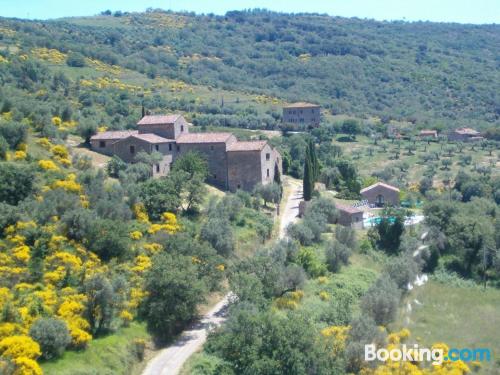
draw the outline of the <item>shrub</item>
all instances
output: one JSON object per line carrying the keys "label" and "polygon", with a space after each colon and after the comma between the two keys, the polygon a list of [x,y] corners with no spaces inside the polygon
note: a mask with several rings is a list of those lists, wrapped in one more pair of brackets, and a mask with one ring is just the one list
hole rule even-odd
{"label": "shrub", "polygon": [[412,256],[405,255],[401,255],[391,259],[385,269],[386,272],[389,276],[396,284],[401,291],[406,291],[408,284],[414,281],[419,271],[419,267]]}
{"label": "shrub", "polygon": [[232,230],[228,220],[221,218],[215,217],[210,217],[204,225],[202,226],[200,234],[200,239],[207,242],[216,250],[218,254],[225,256],[229,256],[234,250],[234,240]]}
{"label": "shrub", "polygon": [[363,312],[373,318],[378,325],[386,325],[394,320],[400,299],[401,294],[395,282],[390,279],[387,275],[384,275],[379,278],[363,297],[361,301],[361,305]]}
{"label": "shrub", "polygon": [[355,230],[351,228],[338,225],[337,224],[335,231],[335,236],[338,242],[342,244],[351,249],[355,249],[357,246],[356,234]]}
{"label": "shrub", "polygon": [[53,318],[40,318],[30,327],[29,335],[41,346],[42,356],[43,358],[48,359],[54,358],[60,356],[71,341],[71,337],[69,333],[68,328],[65,322],[59,319]]}
{"label": "shrub", "polygon": [[19,145],[25,141],[27,134],[27,127],[23,124],[12,122],[7,122],[2,124],[0,127],[0,136],[3,137],[10,147],[12,149],[16,149]]}
{"label": "shrub", "polygon": [[319,197],[312,200],[308,206],[305,215],[306,217],[310,217],[313,213],[317,215],[321,215],[327,223],[335,223],[338,217],[338,212],[335,206],[334,201],[328,198],[323,197]]}
{"label": "shrub", "polygon": [[299,241],[300,244],[306,246],[312,244],[314,239],[314,235],[311,229],[303,223],[299,222],[300,223],[293,223],[287,227],[287,234],[293,239]]}
{"label": "shrub", "polygon": [[86,66],[85,57],[81,54],[77,52],[70,52],[67,57],[67,58],[66,62],[68,66],[73,67],[84,67]]}
{"label": "shrub", "polygon": [[329,245],[326,250],[326,262],[328,270],[332,272],[336,272],[340,271],[341,267],[349,263],[349,258],[351,255],[351,250],[345,245],[334,239]]}
{"label": "shrub", "polygon": [[5,163],[0,163],[0,202],[4,202],[13,205],[17,205],[22,200],[32,193],[34,180],[34,173],[31,167],[23,165],[19,165],[14,163],[7,162]]}
{"label": "shrub", "polygon": [[9,145],[3,136],[0,135],[0,159],[4,160],[5,158],[6,160],[7,153],[9,149]]}

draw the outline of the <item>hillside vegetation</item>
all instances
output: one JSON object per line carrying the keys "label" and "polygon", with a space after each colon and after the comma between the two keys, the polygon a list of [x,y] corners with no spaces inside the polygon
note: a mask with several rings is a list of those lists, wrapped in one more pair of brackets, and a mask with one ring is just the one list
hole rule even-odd
{"label": "hillside vegetation", "polygon": [[[160,85],[164,78],[179,80],[185,83],[280,98],[288,101],[307,100],[322,103],[331,113],[359,116],[378,116],[384,120],[395,119],[434,125],[472,125],[486,126],[498,123],[500,112],[498,93],[493,82],[500,81],[498,54],[500,27],[496,25],[468,25],[429,23],[381,22],[306,14],[291,15],[264,11],[230,12],[223,16],[169,13],[152,10],[146,13],[123,14],[118,12],[114,15],[33,22],[2,19],[3,39],[14,41],[14,46],[3,50],[13,52],[19,49],[47,48],[66,53],[78,54],[155,78]],[[235,109],[216,106],[198,111],[217,115],[234,115]],[[166,107],[193,111],[199,103],[173,103],[170,97]],[[268,111],[267,117],[258,118],[274,128],[278,114]],[[78,56],[72,56],[70,65],[78,66]]]}

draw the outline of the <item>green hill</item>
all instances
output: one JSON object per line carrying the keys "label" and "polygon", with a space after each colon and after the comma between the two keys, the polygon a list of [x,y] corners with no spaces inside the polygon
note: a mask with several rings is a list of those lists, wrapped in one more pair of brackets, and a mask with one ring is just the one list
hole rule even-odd
{"label": "green hill", "polygon": [[[130,76],[143,77],[135,82],[140,87],[145,85],[143,78],[154,78],[156,83],[162,83],[161,79],[178,80],[191,85],[209,87],[239,94],[233,95],[232,102],[240,106],[221,105],[224,92],[219,90],[216,101],[205,101],[202,105],[188,96],[184,102],[169,96],[161,103],[150,100],[149,107],[196,112],[209,116],[198,118],[200,124],[243,126],[274,128],[279,120],[279,107],[249,109],[244,100],[256,102],[255,95],[265,95],[287,101],[304,100],[321,103],[330,113],[360,117],[380,117],[383,121],[396,120],[431,125],[490,127],[500,121],[500,99],[494,83],[500,81],[499,65],[500,25],[471,25],[432,23],[380,22],[369,20],[351,19],[315,14],[285,14],[256,10],[247,12],[229,12],[224,16],[184,14],[155,11],[140,13],[40,21],[0,19],[1,36],[0,47],[5,58],[9,59],[8,55],[40,48],[55,49],[64,53],[72,51],[94,60],[126,68]],[[66,73],[73,78],[89,73],[89,67]],[[110,117],[125,115],[107,107]],[[254,96],[242,100],[243,93]]]}

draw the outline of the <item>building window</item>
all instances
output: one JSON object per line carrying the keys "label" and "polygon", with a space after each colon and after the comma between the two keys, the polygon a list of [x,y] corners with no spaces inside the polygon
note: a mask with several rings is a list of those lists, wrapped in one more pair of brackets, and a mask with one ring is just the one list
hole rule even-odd
{"label": "building window", "polygon": [[172,151],[172,144],[169,144],[169,151]]}
{"label": "building window", "polygon": [[241,185],[239,183],[237,186],[237,189],[241,189]]}
{"label": "building window", "polygon": [[180,147],[178,144],[176,148],[178,152],[180,151]]}
{"label": "building window", "polygon": [[155,145],[155,150],[158,151],[159,151],[159,145]]}
{"label": "building window", "polygon": [[271,177],[270,176],[270,171],[271,170],[267,169],[267,178]]}
{"label": "building window", "polygon": [[101,148],[105,148],[106,146],[106,142],[104,141],[100,141],[99,143],[99,147]]}
{"label": "building window", "polygon": [[159,173],[160,171],[160,165],[158,164],[156,164],[156,172]]}
{"label": "building window", "polygon": [[266,153],[266,161],[269,161],[270,159],[270,153]]}
{"label": "building window", "polygon": [[181,126],[181,132],[185,131],[184,130],[184,126],[182,124]]}
{"label": "building window", "polygon": [[130,153],[133,154],[135,153],[135,146],[134,145],[130,145]]}
{"label": "building window", "polygon": [[214,146],[212,144],[210,147],[211,152],[212,151],[214,150]]}
{"label": "building window", "polygon": [[215,173],[213,176],[214,179],[217,179],[217,177]]}

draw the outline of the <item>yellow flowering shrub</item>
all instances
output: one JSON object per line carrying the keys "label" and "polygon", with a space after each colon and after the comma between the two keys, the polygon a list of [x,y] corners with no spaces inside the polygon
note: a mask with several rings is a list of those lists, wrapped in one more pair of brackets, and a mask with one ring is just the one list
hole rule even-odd
{"label": "yellow flowering shrub", "polygon": [[151,259],[148,256],[144,255],[138,255],[135,259],[134,263],[135,265],[130,269],[134,272],[140,273],[141,274],[148,270],[152,265]]}
{"label": "yellow flowering shrub", "polygon": [[17,150],[19,151],[15,151],[14,155],[14,159],[17,160],[25,160],[27,157],[27,153],[24,151],[23,151]]}
{"label": "yellow flowering shrub", "polygon": [[147,243],[143,245],[143,249],[147,251],[146,252],[152,255],[157,253],[161,251],[163,249],[162,245],[161,245],[157,243]]}
{"label": "yellow flowering shrub", "polygon": [[69,153],[67,149],[64,145],[56,145],[51,147],[51,151],[53,155],[58,157],[61,158],[66,159],[69,157]]}
{"label": "yellow flowering shrub", "polygon": [[81,185],[75,181],[76,179],[76,175],[72,174],[68,174],[68,176],[63,180],[56,180],[56,181],[52,183],[51,188],[54,189],[60,188],[69,192],[79,193],[83,190],[82,189]]}
{"label": "yellow flowering shrub", "polygon": [[133,319],[133,315],[128,311],[126,310],[122,310],[119,315],[120,319],[122,319],[124,326],[128,326]]}
{"label": "yellow flowering shrub", "polygon": [[32,359],[25,357],[20,357],[13,360],[15,367],[15,371],[14,369],[13,375],[43,375],[42,370],[36,361]]}
{"label": "yellow flowering shrub", "polygon": [[325,291],[321,291],[319,294],[320,299],[323,301],[329,300],[330,299],[330,295]]}
{"label": "yellow flowering shrub", "polygon": [[142,232],[138,231],[134,231],[129,234],[129,235],[132,240],[140,240],[143,236]]}
{"label": "yellow flowering shrub", "polygon": [[21,143],[17,146],[17,150],[20,151],[22,151],[27,152],[28,148],[27,144],[25,143]]}
{"label": "yellow flowering shrub", "polygon": [[12,253],[15,259],[16,259],[20,262],[26,264],[30,259],[31,258],[30,253],[30,249],[28,246],[24,245],[19,245],[12,250]]}
{"label": "yellow flowering shrub", "polygon": [[49,139],[44,137],[45,138],[39,138],[37,141],[38,144],[47,150],[50,150],[52,148],[52,144]]}
{"label": "yellow flowering shrub", "polygon": [[332,349],[335,354],[340,352],[344,350],[349,330],[352,328],[349,326],[329,326],[331,327],[324,328],[321,332],[322,337],[328,340]]}
{"label": "yellow flowering shrub", "polygon": [[58,128],[62,123],[62,121],[60,117],[56,116],[54,116],[53,118],[52,116],[52,121],[53,125],[57,126]]}
{"label": "yellow flowering shrub", "polygon": [[137,203],[133,206],[133,210],[136,220],[140,222],[147,223],[149,224],[150,222],[148,215],[144,206],[142,203]]}
{"label": "yellow flowering shrub", "polygon": [[51,160],[41,160],[38,162],[38,166],[42,169],[46,171],[58,171],[59,169],[59,167]]}
{"label": "yellow flowering shrub", "polygon": [[300,290],[296,291],[291,292],[284,296],[277,298],[274,303],[280,309],[285,309],[294,310],[299,307],[298,306],[300,302],[303,298],[304,296],[304,292]]}
{"label": "yellow flowering shrub", "polygon": [[20,335],[16,335],[5,338],[0,341],[0,355],[8,358],[15,359],[20,357],[24,357],[32,359],[38,358],[41,354],[40,347],[38,343],[34,341],[31,337],[27,336]]}

